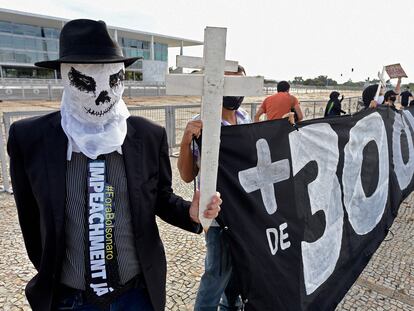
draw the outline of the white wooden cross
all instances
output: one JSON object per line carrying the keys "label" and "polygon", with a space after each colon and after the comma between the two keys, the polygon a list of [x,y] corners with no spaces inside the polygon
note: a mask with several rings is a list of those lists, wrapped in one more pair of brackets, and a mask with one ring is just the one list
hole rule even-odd
{"label": "white wooden cross", "polygon": [[382,85],[385,89],[386,85],[385,74],[385,65],[382,70],[381,75],[378,71],[378,77],[380,81],[377,89],[376,94],[374,98],[374,100],[378,102],[378,100],[380,92]]}
{"label": "white wooden cross", "polygon": [[225,61],[226,39],[227,28],[206,27],[204,33],[204,47],[203,58],[183,56],[177,56],[177,67],[203,69],[203,74],[192,75],[188,74],[176,74],[166,75],[166,91],[167,95],[179,95],[202,96],[202,104],[201,119],[203,123],[203,135],[201,153],[200,184],[200,201],[199,218],[204,230],[208,230],[212,220],[204,218],[203,215],[211,199],[216,192],[216,188],[220,139],[222,104],[222,96],[261,96],[263,93],[263,77],[224,76],[224,71],[237,72],[238,66],[238,62],[234,61]]}

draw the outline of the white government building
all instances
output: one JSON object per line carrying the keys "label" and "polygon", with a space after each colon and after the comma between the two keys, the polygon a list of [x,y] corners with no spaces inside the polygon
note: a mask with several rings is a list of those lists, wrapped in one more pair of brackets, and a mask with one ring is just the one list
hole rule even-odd
{"label": "white government building", "polygon": [[[57,59],[59,52],[59,34],[63,26],[68,19],[47,16],[5,9],[0,8],[0,78],[59,79],[59,72],[53,70],[37,68],[34,63],[40,61]],[[156,82],[162,84],[165,80],[165,75],[168,71],[168,48],[181,48],[179,53],[183,55],[183,47],[203,45],[203,42],[191,40],[170,36],[129,29],[107,25],[109,32],[122,48],[124,56],[129,57],[140,56],[144,59],[137,61],[126,70],[126,79],[151,83]]]}

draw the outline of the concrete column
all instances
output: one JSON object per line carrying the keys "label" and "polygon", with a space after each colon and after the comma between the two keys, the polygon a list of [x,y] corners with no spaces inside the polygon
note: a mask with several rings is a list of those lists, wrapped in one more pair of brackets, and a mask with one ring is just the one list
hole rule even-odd
{"label": "concrete column", "polygon": [[183,50],[184,46],[183,41],[181,41],[180,54],[181,55],[183,55]]}
{"label": "concrete column", "polygon": [[154,49],[154,36],[151,36],[150,47],[150,60],[154,60],[155,56]]}
{"label": "concrete column", "polygon": [[118,44],[118,34],[117,29],[114,29],[114,39]]}

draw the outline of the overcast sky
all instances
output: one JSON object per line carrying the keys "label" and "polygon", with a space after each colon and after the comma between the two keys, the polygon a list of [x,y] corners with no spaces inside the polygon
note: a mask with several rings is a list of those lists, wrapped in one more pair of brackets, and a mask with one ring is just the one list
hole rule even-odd
{"label": "overcast sky", "polygon": [[[17,10],[72,19],[78,18],[101,19],[110,25],[203,41],[203,29],[207,26],[228,27],[226,59],[239,61],[246,69],[248,75],[262,75],[267,78],[282,79],[292,79],[296,76],[307,78],[323,74],[343,83],[350,78],[354,81],[375,77],[384,64],[401,63],[409,77],[410,82],[414,80],[414,2],[410,0],[305,0],[210,0],[206,1],[188,0],[137,0],[133,1],[123,0],[91,0],[87,1],[73,0],[0,0],[0,7]],[[184,55],[201,56],[203,48],[184,48]],[[170,49],[169,56],[170,66],[174,64],[177,49]]]}

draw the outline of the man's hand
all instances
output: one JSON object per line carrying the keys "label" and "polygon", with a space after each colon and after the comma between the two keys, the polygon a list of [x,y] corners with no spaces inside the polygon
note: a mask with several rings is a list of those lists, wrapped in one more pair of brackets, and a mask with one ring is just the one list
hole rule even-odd
{"label": "man's hand", "polygon": [[281,117],[284,118],[288,118],[289,123],[292,125],[296,124],[295,123],[295,113],[293,112],[289,112],[287,113]]}
{"label": "man's hand", "polygon": [[202,127],[202,121],[200,120],[194,120],[188,122],[184,131],[184,132],[181,144],[190,144],[193,138],[194,137],[198,138],[200,136]]}
{"label": "man's hand", "polygon": [[369,108],[376,108],[378,104],[377,103],[375,100],[372,100],[370,103]]}
{"label": "man's hand", "polygon": [[[204,217],[208,219],[213,219],[217,217],[220,211],[220,205],[222,201],[220,197],[220,193],[217,192],[215,196],[213,196],[209,204],[208,203],[207,209],[204,213]],[[199,212],[199,208],[200,192],[198,189],[194,194],[191,206],[189,210],[189,213],[192,220],[197,223],[201,223],[198,216]]]}

